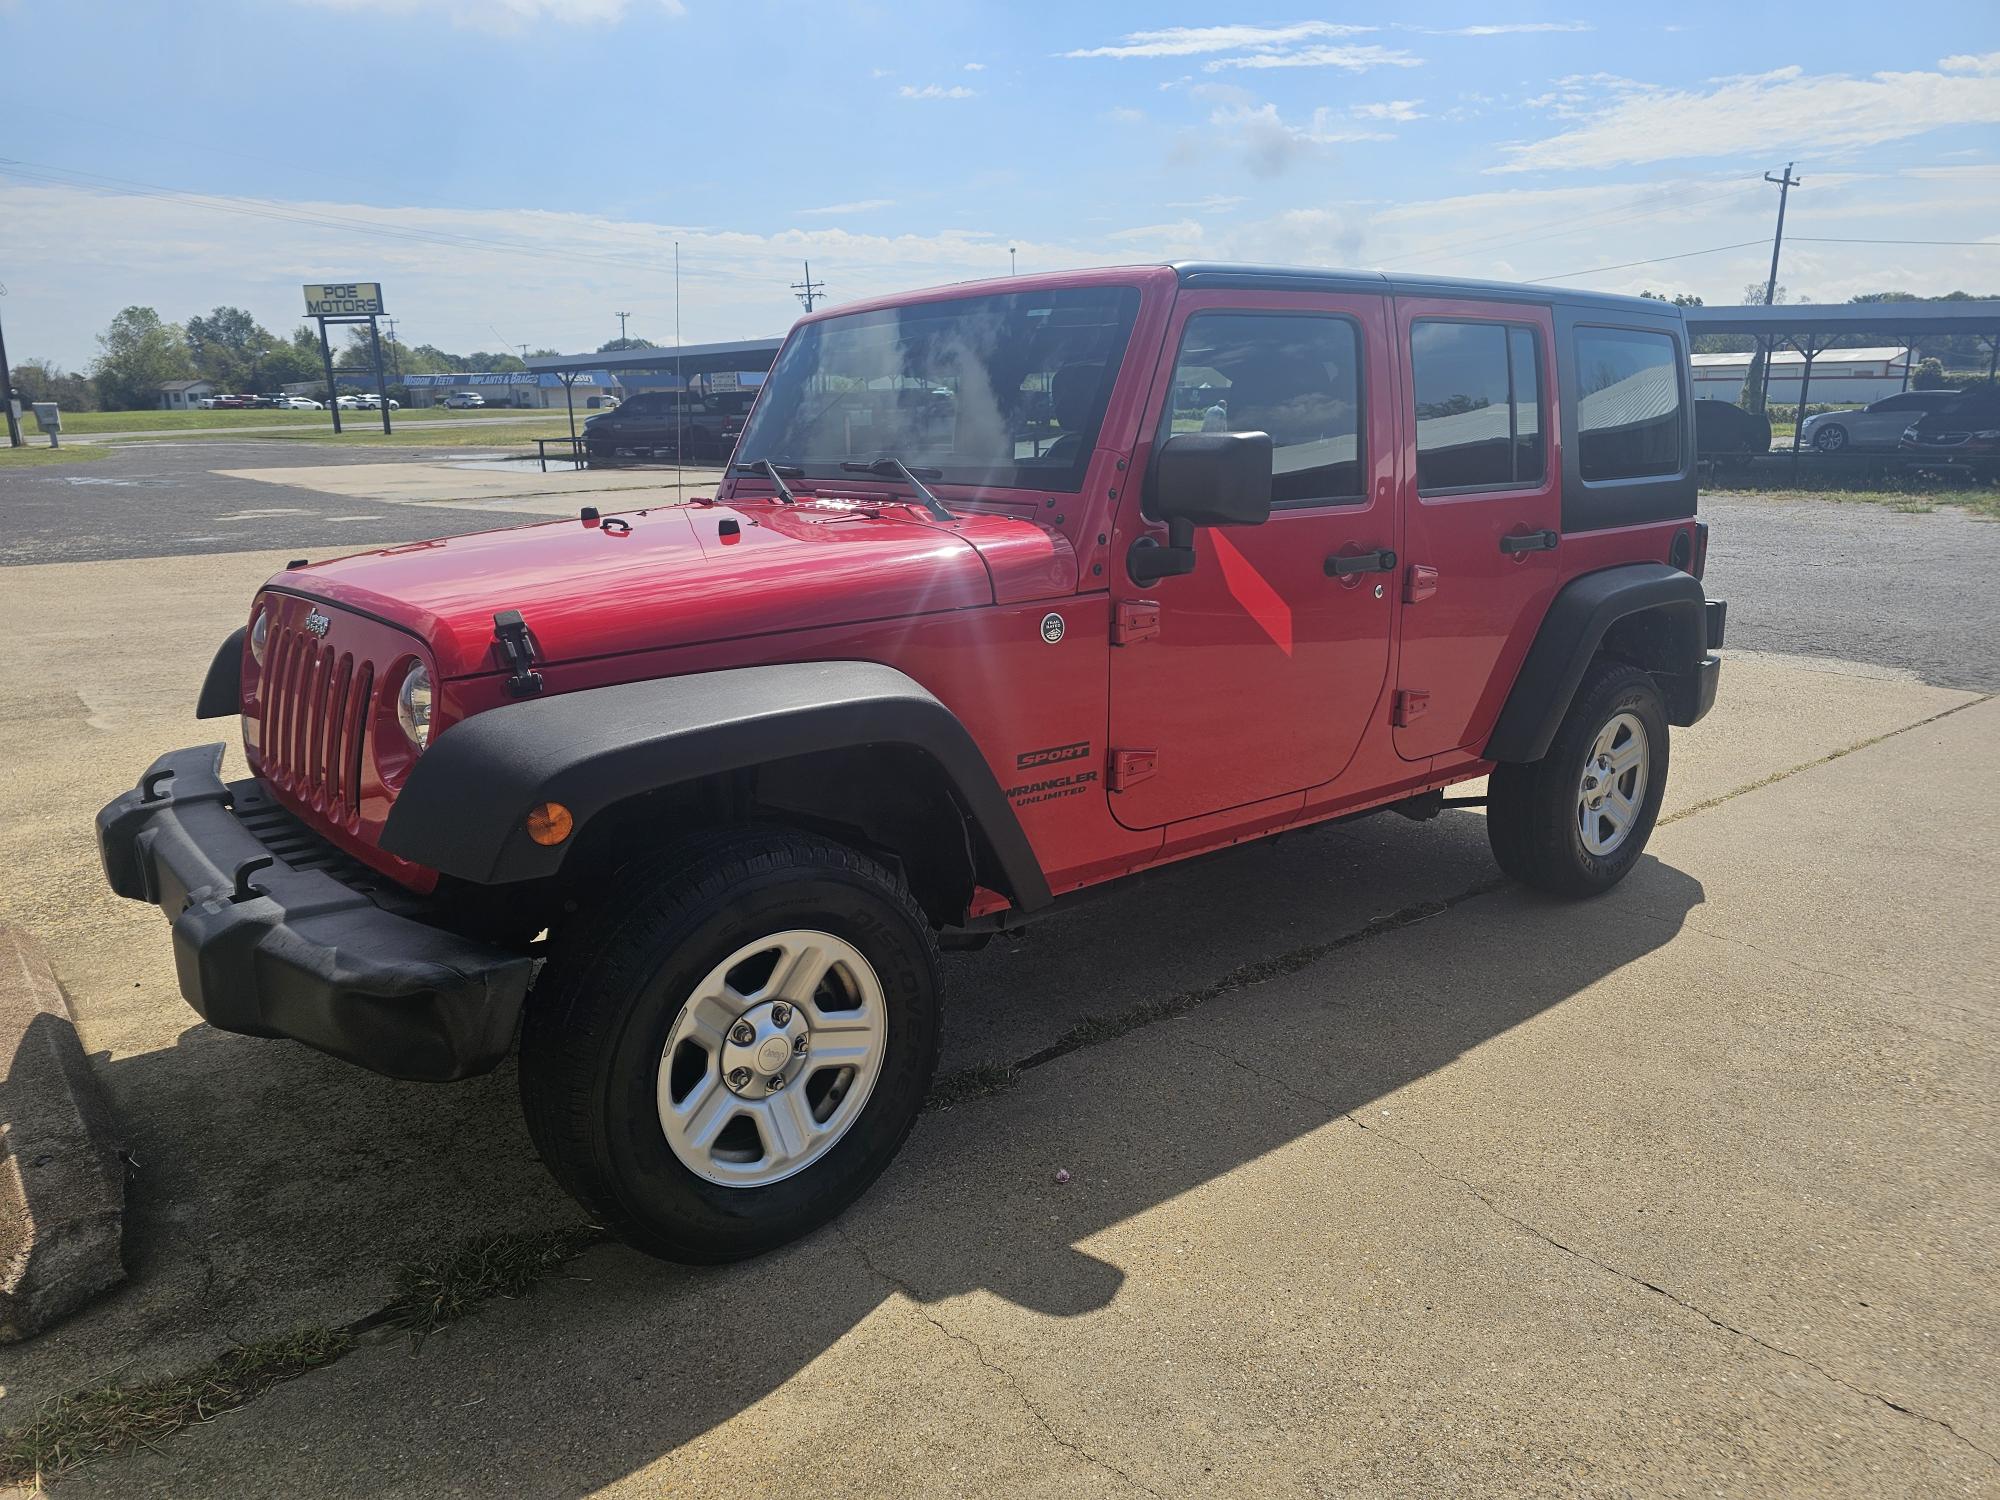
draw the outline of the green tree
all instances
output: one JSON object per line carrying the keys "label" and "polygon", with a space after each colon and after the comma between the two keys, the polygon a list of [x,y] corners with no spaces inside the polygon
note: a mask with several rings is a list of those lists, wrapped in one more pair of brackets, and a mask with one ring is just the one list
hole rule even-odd
{"label": "green tree", "polygon": [[186,336],[192,364],[200,375],[215,382],[222,390],[253,390],[268,384],[260,367],[263,357],[280,342],[246,310],[231,306],[217,306],[209,315],[193,317],[186,325]]}
{"label": "green tree", "polygon": [[13,384],[25,405],[34,401],[55,402],[65,411],[89,411],[97,408],[96,389],[85,375],[64,371],[55,360],[32,358],[13,364],[11,372]]}
{"label": "green tree", "polygon": [[1947,386],[1943,364],[1939,358],[1927,357],[1921,361],[1913,375],[1911,384],[1918,389],[1941,389]]}
{"label": "green tree", "polygon": [[652,341],[641,337],[614,338],[600,346],[596,352],[603,353],[652,349],[662,347]]}
{"label": "green tree", "polygon": [[159,403],[159,386],[170,380],[189,378],[193,371],[183,328],[163,321],[154,309],[135,305],[123,309],[97,339],[101,352],[92,365],[100,401],[107,410],[138,410],[155,408]]}

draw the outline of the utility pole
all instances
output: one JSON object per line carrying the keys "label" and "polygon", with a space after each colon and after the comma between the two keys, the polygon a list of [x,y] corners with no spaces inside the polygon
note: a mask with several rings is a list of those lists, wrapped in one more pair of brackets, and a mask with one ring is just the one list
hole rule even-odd
{"label": "utility pole", "polygon": [[1010,266],[1010,276],[1016,275],[1016,247],[1009,247]]}
{"label": "utility pole", "polygon": [[809,261],[804,262],[805,278],[803,282],[792,284],[792,288],[808,314],[814,310],[815,302],[823,298],[824,292],[824,283],[814,281],[811,275]]}
{"label": "utility pole", "polygon": [[[0,405],[5,407],[10,446],[18,448],[26,445],[13,402],[13,391],[11,383],[11,368],[7,359],[4,338],[4,328],[0,328]],[[8,294],[4,283],[0,283],[0,298]]]}
{"label": "utility pole", "polygon": [[[1801,180],[1792,176],[1793,163],[1788,162],[1782,174],[1775,177],[1768,173],[1763,174],[1763,181],[1780,186],[1780,199],[1764,305],[1768,307],[1774,305],[1786,207],[1790,187],[1801,185]],[[1758,359],[1754,361],[1751,376],[1757,380],[1757,389],[1751,409],[1762,414],[1767,404],[1769,378],[1770,352],[1775,346],[1775,339],[1760,338]]]}
{"label": "utility pole", "polygon": [[[400,347],[396,339],[396,318],[386,316],[382,321],[387,325],[390,344],[390,359],[395,381],[401,384],[402,377],[400,365]],[[388,393],[382,392],[385,397]]]}
{"label": "utility pole", "polygon": [[619,311],[614,314],[620,323],[620,333],[619,338],[621,346],[625,343],[627,335],[627,321],[631,314],[627,311]]}

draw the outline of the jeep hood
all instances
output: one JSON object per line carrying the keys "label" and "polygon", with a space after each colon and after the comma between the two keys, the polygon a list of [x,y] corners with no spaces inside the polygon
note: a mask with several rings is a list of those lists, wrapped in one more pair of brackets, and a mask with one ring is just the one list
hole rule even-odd
{"label": "jeep hood", "polygon": [[447,678],[503,669],[492,631],[495,611],[520,610],[544,663],[986,606],[1074,591],[1075,555],[1063,534],[1028,519],[970,512],[947,524],[905,504],[856,505],[806,501],[794,506],[752,501],[734,505],[694,504],[551,522],[389,548],[285,571],[268,586],[370,615],[410,631],[430,644],[439,674]]}

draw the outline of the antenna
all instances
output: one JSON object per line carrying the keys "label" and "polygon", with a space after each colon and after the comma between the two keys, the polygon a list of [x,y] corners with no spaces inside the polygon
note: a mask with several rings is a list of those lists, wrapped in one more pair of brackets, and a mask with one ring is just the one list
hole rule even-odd
{"label": "antenna", "polygon": [[824,298],[824,282],[815,282],[812,277],[809,260],[804,262],[805,279],[800,283],[793,283],[791,287],[804,307],[805,312],[809,314],[814,310],[815,302]]}
{"label": "antenna", "polygon": [[682,370],[682,342],[680,282],[681,278],[679,241],[674,241],[675,380],[679,388],[676,400],[676,502],[685,501],[682,471],[684,460],[684,427],[687,396],[686,382]]}

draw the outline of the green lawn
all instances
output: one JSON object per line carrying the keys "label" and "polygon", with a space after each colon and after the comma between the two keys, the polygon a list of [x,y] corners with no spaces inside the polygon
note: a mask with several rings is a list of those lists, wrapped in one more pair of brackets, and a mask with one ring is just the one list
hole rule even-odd
{"label": "green lawn", "polygon": [[[254,432],[257,428],[316,422],[331,430],[331,415],[328,411],[256,410],[133,411],[63,413],[63,433],[88,435],[218,428]],[[460,410],[437,407],[391,412],[392,425],[464,418],[493,420],[524,415],[507,408]],[[363,423],[373,423],[379,435],[379,412],[354,410],[342,412],[343,424],[351,428]]]}
{"label": "green lawn", "polygon": [[[345,417],[346,432],[335,438],[329,424],[307,430],[249,429],[240,434],[241,438],[271,443],[336,443],[346,446],[406,446],[465,448],[508,447],[528,449],[536,438],[568,437],[570,430],[565,412],[532,413],[503,411],[496,418],[477,425],[443,429],[422,421],[406,426],[401,413],[392,414],[392,433],[384,436],[377,421],[370,425]],[[194,432],[167,436],[160,441],[223,441],[214,435]],[[576,427],[580,435],[584,415],[579,411]]]}
{"label": "green lawn", "polygon": [[1766,487],[1737,476],[1718,476],[1704,485],[1704,493],[1727,494],[1734,497],[1788,501],[1811,500],[1878,505],[1905,513],[1930,513],[1942,507],[1961,508],[1980,518],[2000,520],[2000,485],[1968,483],[1962,478],[1927,482],[1919,475],[1906,473],[1901,475],[1878,474],[1845,481],[1836,476],[1820,476],[1807,487]]}
{"label": "green lawn", "polygon": [[4,424],[0,424],[0,472],[12,467],[48,466],[90,461],[104,456],[104,449],[82,446],[50,448],[45,440],[25,431],[30,445],[19,449],[7,445]]}

